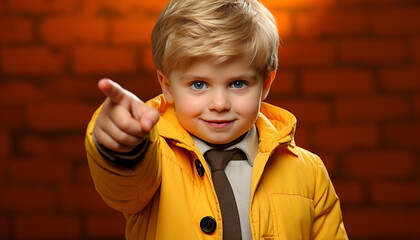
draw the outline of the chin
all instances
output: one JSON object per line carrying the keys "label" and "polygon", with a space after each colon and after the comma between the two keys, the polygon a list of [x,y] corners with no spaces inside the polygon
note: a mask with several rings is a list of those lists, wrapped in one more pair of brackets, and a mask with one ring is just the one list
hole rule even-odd
{"label": "chin", "polygon": [[201,138],[210,145],[216,146],[217,147],[226,148],[237,143],[242,139],[240,135],[239,137],[233,138],[219,138],[205,139]]}
{"label": "chin", "polygon": [[214,142],[211,144],[220,145],[225,145],[229,144],[235,140],[229,140],[227,141],[220,141]]}
{"label": "chin", "polygon": [[217,139],[202,139],[208,143],[217,145],[226,144],[230,143],[232,141],[227,140],[223,141],[225,140]]}

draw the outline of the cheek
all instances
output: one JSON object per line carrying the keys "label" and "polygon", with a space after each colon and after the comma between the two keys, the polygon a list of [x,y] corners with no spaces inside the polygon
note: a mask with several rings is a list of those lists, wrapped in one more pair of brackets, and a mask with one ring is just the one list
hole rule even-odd
{"label": "cheek", "polygon": [[246,98],[242,99],[236,103],[236,109],[237,113],[238,113],[245,117],[254,118],[258,114],[260,105],[260,98],[258,97],[249,97],[251,98]]}
{"label": "cheek", "polygon": [[199,99],[191,97],[187,96],[189,95],[186,95],[182,96],[178,97],[180,98],[176,98],[174,103],[175,107],[181,118],[188,116],[193,116],[201,114],[203,110],[203,101]]}

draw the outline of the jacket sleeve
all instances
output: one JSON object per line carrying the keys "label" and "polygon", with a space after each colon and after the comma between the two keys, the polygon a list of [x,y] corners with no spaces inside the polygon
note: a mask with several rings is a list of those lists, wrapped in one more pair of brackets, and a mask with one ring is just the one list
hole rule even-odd
{"label": "jacket sleeve", "polygon": [[324,164],[318,157],[316,157],[317,163],[317,168],[316,183],[314,197],[314,212],[313,235],[313,239],[317,240],[326,239],[348,239],[345,228],[344,227],[341,209],[339,199],[335,191]]}
{"label": "jacket sleeve", "polygon": [[94,114],[88,125],[85,140],[85,145],[89,167],[94,182],[95,188],[102,198],[110,207],[115,209],[124,213],[135,213],[144,209],[151,200],[160,186],[161,178],[161,155],[159,149],[159,141],[157,129],[153,127],[149,137],[149,146],[142,160],[131,168],[120,166],[104,158],[99,152],[94,142],[92,135],[93,128],[101,108],[99,108]]}

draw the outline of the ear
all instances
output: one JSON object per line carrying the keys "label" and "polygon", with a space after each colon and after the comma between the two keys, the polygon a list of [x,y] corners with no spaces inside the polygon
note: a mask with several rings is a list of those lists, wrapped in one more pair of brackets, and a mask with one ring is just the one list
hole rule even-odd
{"label": "ear", "polygon": [[157,76],[162,90],[162,92],[165,98],[168,102],[172,104],[174,100],[173,101],[173,96],[171,88],[171,85],[169,80],[162,72],[158,70],[157,72]]}
{"label": "ear", "polygon": [[267,97],[270,90],[272,84],[275,78],[276,74],[275,70],[274,72],[273,70],[270,74],[270,76],[264,81],[263,85],[262,100],[265,100]]}

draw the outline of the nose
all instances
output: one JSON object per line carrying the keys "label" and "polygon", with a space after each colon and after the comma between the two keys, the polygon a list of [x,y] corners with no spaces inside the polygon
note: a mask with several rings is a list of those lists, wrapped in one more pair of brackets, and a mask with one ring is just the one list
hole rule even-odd
{"label": "nose", "polygon": [[211,96],[209,97],[211,98],[210,100],[209,107],[210,111],[222,112],[229,111],[231,107],[230,100],[227,92],[223,90],[215,90]]}

